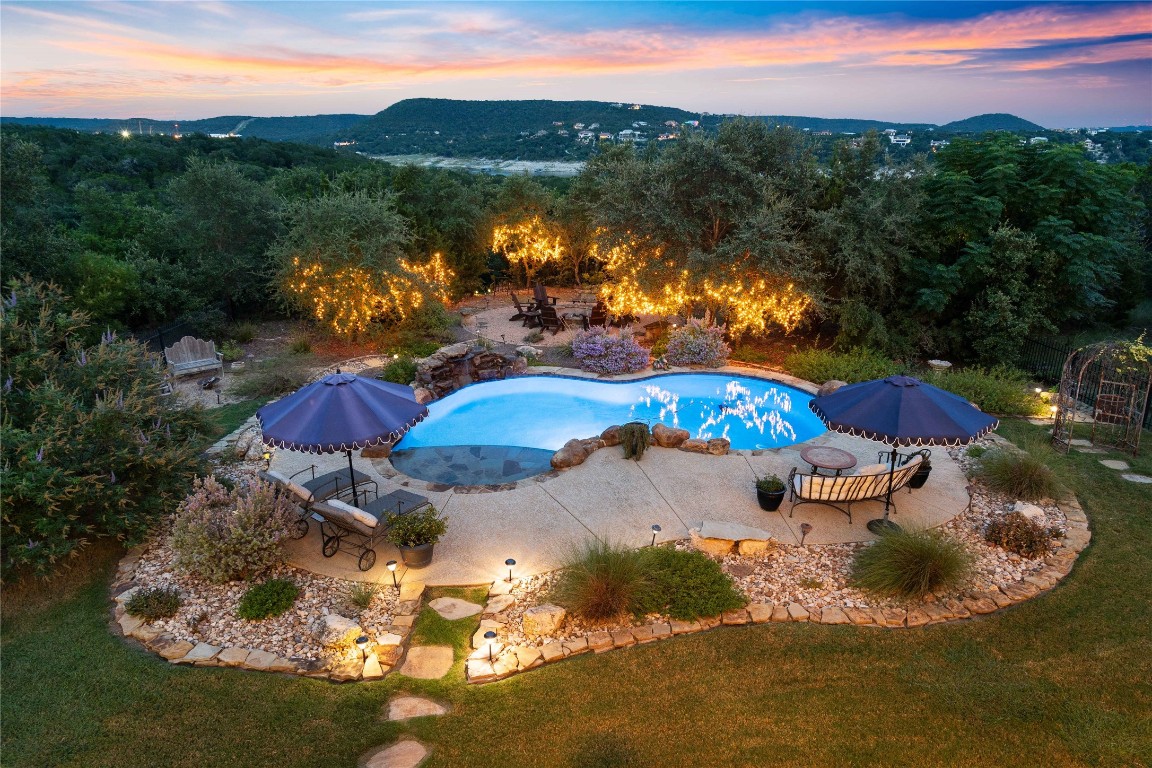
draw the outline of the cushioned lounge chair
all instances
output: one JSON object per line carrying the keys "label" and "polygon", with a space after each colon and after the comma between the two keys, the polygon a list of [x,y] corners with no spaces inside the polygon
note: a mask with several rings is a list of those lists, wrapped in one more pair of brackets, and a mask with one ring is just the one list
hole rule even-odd
{"label": "cushioned lounge chair", "polygon": [[313,503],[311,510],[312,517],[320,522],[323,557],[332,557],[348,542],[354,547],[359,571],[369,571],[376,562],[375,548],[385,536],[389,528],[388,522],[394,515],[404,515],[431,504],[427,498],[398,488],[358,508],[336,499]]}

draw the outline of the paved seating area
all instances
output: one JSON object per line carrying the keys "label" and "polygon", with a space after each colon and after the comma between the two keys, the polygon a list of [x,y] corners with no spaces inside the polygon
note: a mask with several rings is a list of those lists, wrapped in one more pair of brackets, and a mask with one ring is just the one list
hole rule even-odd
{"label": "paved seating area", "polygon": [[[660,524],[659,540],[681,539],[704,520],[723,521],[767,530],[782,541],[799,544],[803,522],[813,525],[805,543],[816,544],[873,540],[866,522],[883,514],[882,500],[855,504],[852,522],[834,509],[818,505],[799,506],[790,519],[791,505],[786,501],[777,512],[764,512],[757,507],[754,478],[773,473],[785,478],[793,466],[806,467],[799,454],[801,444],[779,449],[714,456],[652,447],[640,462],[624,460],[619,447],[596,451],[582,466],[521,481],[511,489],[447,488],[399,475],[387,459],[358,460],[360,468],[379,478],[382,493],[403,486],[428,497],[447,516],[448,533],[436,547],[433,563],[418,574],[429,585],[483,584],[508,574],[503,561],[514,557],[518,576],[555,569],[567,544],[592,535],[638,547],[652,541],[652,524]],[[967,478],[943,448],[932,452],[933,472],[925,488],[897,493],[892,520],[907,527],[935,527],[957,515],[968,505]],[[375,567],[361,574],[352,558],[322,558],[318,531],[312,529],[306,538],[288,543],[292,564],[326,575],[358,580],[391,581],[384,563],[399,556],[385,544],[380,545]],[[861,465],[871,464],[884,446],[874,441],[828,432],[808,443],[835,446],[853,454]],[[316,457],[278,450],[272,467],[288,474],[317,459],[332,470],[347,459],[342,455]]]}

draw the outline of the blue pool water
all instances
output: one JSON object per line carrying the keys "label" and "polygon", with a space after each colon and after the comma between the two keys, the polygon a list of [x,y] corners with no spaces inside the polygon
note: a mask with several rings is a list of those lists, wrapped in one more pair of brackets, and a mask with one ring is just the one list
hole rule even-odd
{"label": "blue pool water", "polygon": [[807,408],[811,395],[785,385],[760,379],[720,374],[672,374],[637,380],[617,382],[543,376],[532,376],[475,384],[429,404],[429,416],[410,430],[396,448],[403,450],[444,446],[516,446],[552,450],[559,449],[570,438],[595,436],[611,425],[635,421],[659,422],[688,430],[692,437],[703,439],[727,437],[733,449],[764,449],[804,442],[826,431],[823,423]]}

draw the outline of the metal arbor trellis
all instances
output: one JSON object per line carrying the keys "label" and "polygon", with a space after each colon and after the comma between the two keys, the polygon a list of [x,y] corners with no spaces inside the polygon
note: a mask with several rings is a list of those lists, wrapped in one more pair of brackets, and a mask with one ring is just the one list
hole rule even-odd
{"label": "metal arbor trellis", "polygon": [[1089,429],[1088,438],[1093,445],[1104,445],[1137,454],[1144,418],[1152,385],[1152,358],[1140,339],[1135,342],[1101,342],[1075,350],[1065,360],[1057,398],[1052,443],[1057,450],[1068,452],[1078,424]]}

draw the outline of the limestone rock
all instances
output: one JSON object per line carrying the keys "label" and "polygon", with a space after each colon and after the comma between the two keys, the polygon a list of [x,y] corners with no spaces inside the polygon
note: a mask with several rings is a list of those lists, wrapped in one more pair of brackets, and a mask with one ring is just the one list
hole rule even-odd
{"label": "limestone rock", "polygon": [[702,625],[697,621],[684,621],[673,619],[670,622],[671,632],[675,635],[685,634],[700,631]]}
{"label": "limestone rock", "polygon": [[366,447],[361,450],[361,457],[366,459],[383,458],[387,458],[391,455],[392,449],[392,445],[387,443],[376,446],[370,446]]}
{"label": "limestone rock", "polygon": [[636,639],[631,630],[627,629],[623,629],[610,632],[613,647],[619,648],[628,646],[636,643]]}
{"label": "limestone rock", "polygon": [[589,453],[584,441],[579,439],[574,438],[565,443],[565,445],[552,456],[551,463],[552,467],[556,469],[564,469],[581,464],[585,461]]}
{"label": "limestone rock", "polygon": [[422,405],[426,404],[436,399],[435,394],[429,389],[422,387],[417,387],[414,391],[414,395],[416,402]]}
{"label": "limestone rock", "polygon": [[810,614],[801,604],[792,602],[787,605],[787,611],[789,616],[792,621],[808,621]]}
{"label": "limestone rock", "polygon": [[684,429],[668,427],[661,423],[657,423],[652,429],[652,435],[657,445],[661,447],[670,448],[677,448],[687,440],[690,436],[689,430]]}
{"label": "limestone rock", "polygon": [[201,664],[206,664],[214,660],[221,650],[220,646],[211,645],[207,643],[199,642],[180,660],[183,662]]}
{"label": "limestone rock", "polygon": [[512,649],[517,659],[519,668],[523,670],[531,669],[544,663],[543,655],[542,651],[538,648],[523,646],[519,646]]}
{"label": "limestone rock", "polygon": [[454,660],[453,648],[449,646],[414,646],[409,648],[403,664],[398,672],[403,675],[419,679],[440,679],[450,670]]}
{"label": "limestone rock", "polygon": [[771,621],[774,606],[773,604],[755,603],[747,606],[747,610],[752,622],[757,624],[764,623]]}
{"label": "limestone rock", "polygon": [[477,649],[485,645],[490,641],[483,636],[489,631],[494,631],[499,633],[503,626],[497,621],[490,619],[482,619],[479,627],[473,635],[471,647]]}
{"label": "limestone rock", "polygon": [[[562,643],[563,648],[565,649],[566,655],[577,655],[592,650],[587,636],[583,636]],[[611,638],[605,633],[601,633],[608,638],[609,643]]]}
{"label": "limestone rock", "polygon": [[736,543],[734,540],[730,539],[706,537],[700,534],[700,529],[694,528],[689,530],[692,546],[698,550],[713,557],[723,557],[731,553]]}
{"label": "limestone rock", "polygon": [[696,453],[704,454],[709,452],[708,442],[702,440],[693,438],[685,441],[679,446],[679,450]]}
{"label": "limestone rock", "polygon": [[529,345],[524,345],[516,347],[516,354],[524,358],[537,359],[541,356],[542,352],[538,349]]}
{"label": "limestone rock", "polygon": [[522,632],[529,637],[538,637],[552,634],[561,626],[566,615],[565,608],[552,604],[543,604],[527,609],[524,613],[522,619]]}
{"label": "limestone rock", "polygon": [[777,550],[779,543],[772,539],[765,540],[747,539],[738,542],[738,552],[741,556],[750,557],[755,557],[769,554]]}
{"label": "limestone rock", "polygon": [[169,635],[159,637],[156,646],[154,649],[160,656],[170,661],[182,658],[185,655],[193,648],[193,644],[187,641],[177,639]]}
{"label": "limestone rock", "polygon": [[590,633],[586,636],[586,643],[588,648],[594,651],[599,652],[609,649],[613,646],[613,639],[610,633],[606,631],[598,631]]}
{"label": "limestone rock", "polygon": [[121,628],[122,633],[127,637],[132,636],[144,623],[144,619],[125,613],[119,617],[118,622]]}
{"label": "limestone rock", "polygon": [[418,741],[412,740],[404,740],[372,753],[363,763],[364,768],[415,768],[428,756],[428,749]]}
{"label": "limestone rock", "polygon": [[394,699],[389,703],[387,719],[392,721],[405,720],[416,717],[437,716],[446,714],[448,710],[445,706],[429,699],[415,696],[401,696]]}
{"label": "limestone rock", "polygon": [[366,680],[379,679],[383,677],[385,673],[379,659],[375,653],[370,653],[365,657],[362,673],[362,679]]}
{"label": "limestone rock", "polygon": [[251,669],[266,671],[277,661],[277,655],[259,649],[255,649],[250,651],[244,662],[244,666]]}
{"label": "limestone rock", "polygon": [[726,438],[714,438],[707,441],[706,448],[706,452],[712,455],[727,455],[730,450],[730,441]]}
{"label": "limestone rock", "polygon": [[621,444],[622,440],[620,434],[620,425],[615,425],[607,428],[600,434],[600,439],[606,447],[613,447]]}
{"label": "limestone rock", "polygon": [[749,612],[743,608],[724,611],[721,615],[721,620],[724,625],[742,625],[751,622]]}
{"label": "limestone rock", "polygon": [[501,613],[516,603],[515,597],[510,594],[491,597],[483,610],[484,613],[488,614]]}
{"label": "limestone rock", "polygon": [[425,586],[424,582],[418,581],[405,581],[400,585],[399,599],[403,601],[418,600],[424,592]]}
{"label": "limestone rock", "polygon": [[486,656],[484,658],[476,659],[470,658],[466,661],[465,672],[468,682],[473,683],[480,683],[492,681],[497,679],[494,662],[489,660]]}
{"label": "limestone rock", "polygon": [[361,679],[364,667],[364,659],[357,657],[339,662],[332,669],[330,673],[330,678],[336,682],[349,682]]}
{"label": "limestone rock", "polygon": [[817,397],[822,397],[833,393],[842,387],[847,385],[847,382],[839,380],[828,380],[817,390]]}
{"label": "limestone rock", "polygon": [[1014,507],[1014,511],[1035,522],[1041,525],[1047,525],[1047,517],[1045,511],[1037,505],[1021,501],[1017,501]]}
{"label": "limestone rock", "polygon": [[840,606],[829,606],[822,609],[820,617],[820,623],[835,625],[852,623]]}
{"label": "limestone rock", "polygon": [[400,635],[392,632],[388,632],[376,636],[376,644],[379,646],[397,646],[402,643],[403,639]]}
{"label": "limestone rock", "polygon": [[249,649],[235,646],[231,646],[223,649],[216,658],[221,666],[232,667],[242,666],[249,654]]}
{"label": "limestone rock", "polygon": [[315,639],[325,647],[329,647],[345,645],[354,645],[356,638],[364,634],[363,630],[357,622],[353,620],[334,613],[318,616],[311,625],[311,631]]}
{"label": "limestone rock", "polygon": [[565,658],[564,647],[561,643],[555,642],[551,642],[543,645],[540,649],[544,662],[550,663]]}

